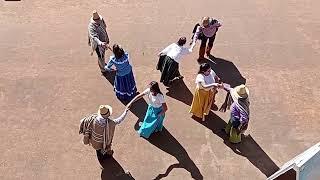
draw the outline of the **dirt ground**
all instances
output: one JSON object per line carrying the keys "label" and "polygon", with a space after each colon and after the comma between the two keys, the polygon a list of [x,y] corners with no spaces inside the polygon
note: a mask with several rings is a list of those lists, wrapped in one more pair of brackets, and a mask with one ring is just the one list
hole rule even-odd
{"label": "dirt ground", "polygon": [[[133,178],[138,180],[169,179],[249,180],[265,179],[287,161],[319,141],[320,133],[319,113],[320,103],[320,65],[319,60],[320,38],[320,1],[310,0],[299,1],[295,0],[247,0],[241,1],[193,0],[92,0],[88,1],[36,0],[23,0],[19,2],[0,2],[0,137],[0,179],[122,179],[126,179],[125,171],[130,171]],[[212,16],[222,21],[223,26],[218,32],[213,53],[216,58],[211,62],[213,68],[224,81],[235,85],[245,81],[250,90],[251,110],[250,126],[242,143],[238,146],[227,144],[225,135],[219,130],[228,122],[229,113],[212,112],[205,123],[200,123],[192,119],[188,113],[195,86],[194,82],[198,66],[196,61],[199,45],[196,46],[194,53],[184,58],[181,64],[181,71],[185,78],[171,89],[161,88],[165,94],[169,109],[166,115],[165,130],[160,134],[151,137],[149,141],[139,137],[136,132],[137,122],[143,118],[147,102],[143,100],[136,103],[125,121],[116,130],[114,141],[114,158],[104,163],[102,171],[93,149],[83,145],[78,130],[79,120],[86,115],[96,112],[99,104],[111,104],[114,109],[114,116],[119,115],[126,106],[117,100],[113,91],[111,77],[106,78],[100,75],[96,56],[89,56],[90,49],[87,44],[87,25],[93,9],[97,9],[105,18],[108,28],[111,43],[120,43],[130,54],[137,85],[140,92],[145,88],[147,83],[152,80],[159,80],[160,74],[155,68],[158,52],[181,36],[186,36],[189,40],[194,24],[203,16]],[[226,94],[221,90],[217,96],[217,104],[221,105]]]}

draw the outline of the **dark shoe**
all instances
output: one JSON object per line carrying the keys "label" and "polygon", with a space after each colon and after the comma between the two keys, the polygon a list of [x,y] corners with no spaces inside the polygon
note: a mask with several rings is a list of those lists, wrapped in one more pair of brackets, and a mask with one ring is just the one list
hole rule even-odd
{"label": "dark shoe", "polygon": [[219,109],[217,105],[216,104],[212,104],[211,108],[213,111],[217,111]]}
{"label": "dark shoe", "polygon": [[112,158],[113,155],[105,154],[103,160],[104,160]]}
{"label": "dark shoe", "polygon": [[227,133],[226,131],[225,128],[222,128],[221,131],[225,133],[226,135]]}
{"label": "dark shoe", "polygon": [[108,159],[112,157],[114,152],[112,149],[111,151],[110,151],[103,155],[103,159]]}

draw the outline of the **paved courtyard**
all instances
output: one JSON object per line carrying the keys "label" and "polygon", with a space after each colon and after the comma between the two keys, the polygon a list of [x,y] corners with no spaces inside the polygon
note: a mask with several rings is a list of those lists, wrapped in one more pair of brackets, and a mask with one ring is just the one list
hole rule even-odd
{"label": "paved courtyard", "polygon": [[[92,0],[88,1],[36,0],[23,0],[19,2],[0,2],[0,132],[1,139],[0,150],[0,179],[10,180],[15,179],[75,179],[79,180],[100,179],[125,179],[124,171],[129,171],[135,180],[163,179],[178,180],[184,179],[227,180],[256,180],[264,179],[278,169],[284,163],[319,141],[320,93],[320,15],[319,11],[320,1],[310,0],[247,0],[241,1],[193,0]],[[166,115],[165,131],[146,140],[139,137],[136,132],[137,124],[143,117],[147,105],[145,99],[136,103],[123,123],[117,127],[113,145],[115,153],[113,158],[103,164],[104,170],[101,169],[93,149],[80,143],[82,137],[78,133],[79,119],[96,111],[100,104],[111,104],[114,109],[114,116],[120,115],[126,105],[118,101],[113,91],[112,76],[104,77],[100,75],[96,56],[89,56],[90,49],[87,44],[87,25],[93,9],[97,9],[106,21],[111,42],[121,44],[130,54],[137,85],[140,92],[145,89],[148,82],[152,80],[159,80],[160,74],[155,68],[158,59],[156,55],[162,49],[182,36],[186,36],[189,40],[194,25],[203,16],[212,16],[222,21],[223,25],[217,34],[213,53],[216,58],[209,62],[222,80],[233,85],[244,83],[250,88],[251,117],[247,136],[239,146],[227,143],[225,135],[219,130],[228,122],[229,112],[224,113],[213,111],[204,123],[197,122],[188,114],[195,86],[195,79],[198,68],[197,58],[199,43],[192,54],[183,59],[180,67],[185,79],[169,90],[162,86],[161,90],[165,93],[169,110]],[[217,104],[221,105],[226,94],[221,90],[217,96]],[[108,50],[106,57],[112,55]]]}

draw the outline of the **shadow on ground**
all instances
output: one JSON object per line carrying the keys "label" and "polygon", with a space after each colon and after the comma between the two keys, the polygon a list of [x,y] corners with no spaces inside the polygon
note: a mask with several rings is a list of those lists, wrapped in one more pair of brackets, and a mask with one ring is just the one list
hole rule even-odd
{"label": "shadow on ground", "polygon": [[233,62],[226,60],[222,58],[218,58],[211,55],[210,54],[209,59],[205,58],[198,61],[200,63],[208,63],[215,72],[221,79],[222,81],[231,85],[231,87],[234,87],[242,84],[246,84],[246,80],[241,74],[237,67],[235,66]]}
{"label": "shadow on ground", "polygon": [[[205,122],[203,122],[199,119],[195,118],[196,121],[211,130],[215,134],[224,140],[224,143],[237,154],[247,158],[248,160],[264,174],[268,177],[278,170],[279,168],[272,160],[263,150],[250,135],[246,137],[243,137],[243,141],[239,144],[232,144],[228,142],[228,137],[221,129],[226,126],[226,122],[218,116],[211,111],[207,117]],[[203,59],[198,62],[201,63],[205,62],[210,64],[212,68],[222,80],[224,82],[229,84],[233,87],[241,84],[245,84],[246,80],[241,74],[237,68],[232,62],[225,60],[221,58],[216,58],[210,55],[210,59]],[[193,95],[183,81],[181,81],[176,83],[168,89],[169,91],[167,95],[184,103],[191,106]]]}
{"label": "shadow on ground", "polygon": [[168,92],[167,91],[166,95],[175,99],[179,101],[184,103],[185,104],[190,106],[192,102],[193,95],[186,85],[183,80],[177,80],[171,87],[167,88]]}
{"label": "shadow on ground", "polygon": [[178,161],[178,163],[170,165],[165,172],[158,175],[153,179],[158,180],[167,177],[171,171],[175,168],[182,168],[186,170],[190,173],[192,178],[197,180],[201,180],[204,178],[203,177],[200,171],[188,154],[182,145],[172,136],[170,132],[165,129],[167,128],[163,128],[162,132],[156,133],[151,135],[149,139],[147,139],[149,142],[163,151],[175,157]]}
{"label": "shadow on ground", "polygon": [[110,83],[112,85],[114,85],[114,81],[116,72],[112,71],[108,72],[106,72],[102,74]]}
{"label": "shadow on ground", "polygon": [[263,150],[250,135],[246,136],[242,136],[242,142],[238,144],[233,144],[228,141],[228,137],[222,129],[226,126],[227,123],[222,119],[218,116],[212,112],[211,111],[207,117],[206,116],[206,121],[201,121],[201,119],[195,118],[193,117],[196,121],[209,129],[215,134],[224,140],[224,142],[229,148],[233,150],[233,152],[241,156],[245,157],[257,168],[264,174],[268,177],[278,170],[279,168],[272,160]]}
{"label": "shadow on ground", "polygon": [[[278,170],[279,168],[250,135],[243,137],[241,144],[232,144],[228,142],[228,137],[221,129],[226,126],[226,122],[218,116],[212,112],[207,116],[205,123],[195,117],[197,122],[209,129],[215,134],[224,140],[224,143],[237,154],[246,158],[264,174],[268,177]],[[148,141],[155,146],[167,153],[175,157],[179,163],[170,165],[165,172],[156,176],[155,179],[161,179],[167,177],[174,168],[184,168],[189,172],[194,179],[204,179],[200,171],[191,159],[186,151],[178,141],[164,128],[162,132],[151,135]],[[224,82],[229,84],[233,87],[246,83],[246,79],[241,74],[237,68],[232,62],[219,58],[215,58],[211,55],[210,59],[203,59],[198,62],[201,63],[205,62],[210,64],[212,68],[222,80]],[[184,103],[188,105],[192,104],[193,95],[185,84],[183,80],[174,83],[172,87],[168,88],[166,95]],[[139,130],[139,122],[143,121],[144,116],[148,106],[145,100],[143,98],[133,104],[130,110],[133,114],[139,118],[135,125],[135,130]],[[112,85],[114,82],[114,74],[109,73],[104,76]],[[119,168],[114,172],[124,172],[120,165],[113,159],[113,166]],[[127,102],[121,102],[125,104]]]}
{"label": "shadow on ground", "polygon": [[148,105],[144,99],[145,98],[142,98],[140,99],[134,103],[133,104],[130,109],[131,112],[137,117],[138,117],[138,119],[134,126],[134,129],[137,130],[139,129],[139,122],[142,122],[144,119],[144,117],[148,107]]}
{"label": "shadow on ground", "polygon": [[[148,107],[148,105],[144,99],[142,98],[140,99],[134,103],[130,109],[130,110],[135,116],[139,118],[135,124],[134,127],[135,130],[138,130],[139,128],[139,122],[142,122],[144,118],[144,116]],[[115,77],[115,72],[108,72],[103,74],[103,75],[113,86]],[[122,103],[122,104],[126,105],[130,102],[118,100]],[[139,93],[140,92],[137,92],[137,96]]]}
{"label": "shadow on ground", "polygon": [[104,160],[105,161],[101,162],[100,163],[103,168],[102,172],[101,173],[101,180],[134,180],[134,179],[129,172],[125,172],[125,171],[117,161],[112,157],[112,158]]}

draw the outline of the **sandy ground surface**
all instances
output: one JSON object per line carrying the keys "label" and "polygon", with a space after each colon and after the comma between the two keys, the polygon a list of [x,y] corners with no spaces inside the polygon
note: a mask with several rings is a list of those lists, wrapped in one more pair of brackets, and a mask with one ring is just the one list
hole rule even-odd
{"label": "sandy ground surface", "polygon": [[[186,0],[155,0],[61,1],[26,0],[19,2],[0,2],[0,137],[0,179],[118,179],[125,178],[124,171],[129,171],[136,180],[165,179],[253,179],[264,179],[284,163],[319,141],[320,133],[319,129],[320,79],[319,69],[320,27],[319,1],[311,0],[258,0],[231,1],[203,0],[196,1]],[[138,88],[141,93],[150,80],[159,80],[159,73],[155,69],[157,59],[156,55],[162,48],[175,41],[181,36],[190,37],[193,26],[202,16],[209,15],[222,20],[223,26],[219,31],[215,43],[213,68],[224,81],[233,84],[238,84],[245,81],[250,89],[251,107],[251,123],[245,139],[242,144],[235,146],[228,144],[225,136],[220,130],[228,121],[229,113],[213,112],[203,124],[192,119],[188,113],[195,86],[194,82],[198,66],[196,59],[199,45],[195,47],[195,52],[184,59],[181,65],[181,72],[186,77],[171,90],[161,87],[166,96],[169,109],[165,123],[166,130],[148,141],[138,137],[135,128],[137,121],[143,117],[146,106],[146,101],[139,101],[132,109],[124,123],[117,127],[114,140],[114,158],[103,164],[102,171],[92,148],[83,145],[78,130],[79,120],[86,115],[95,112],[99,104],[111,104],[117,117],[125,107],[116,98],[113,91],[111,78],[107,79],[100,75],[95,56],[90,56],[87,41],[87,24],[92,12],[95,8],[106,18],[111,43],[120,43],[130,53]],[[221,91],[216,98],[219,106],[223,101],[225,93]]]}

